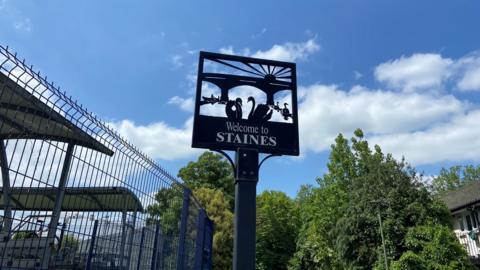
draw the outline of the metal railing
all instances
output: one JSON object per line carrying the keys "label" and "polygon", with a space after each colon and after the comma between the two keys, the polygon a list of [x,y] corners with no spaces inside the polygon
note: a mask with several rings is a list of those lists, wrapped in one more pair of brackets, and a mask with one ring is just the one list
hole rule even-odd
{"label": "metal railing", "polygon": [[210,269],[213,225],[189,190],[173,176],[115,132],[97,117],[65,93],[6,48],[0,46],[0,140],[1,192],[0,269]]}
{"label": "metal railing", "polygon": [[460,243],[465,249],[470,257],[480,258],[480,253],[479,230],[480,229],[476,228],[470,231],[465,231],[455,230],[455,233]]}

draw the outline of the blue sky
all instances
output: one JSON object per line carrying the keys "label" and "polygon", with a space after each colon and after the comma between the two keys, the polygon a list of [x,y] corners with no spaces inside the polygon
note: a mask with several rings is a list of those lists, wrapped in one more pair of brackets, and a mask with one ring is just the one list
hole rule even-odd
{"label": "blue sky", "polygon": [[427,175],[436,175],[441,167],[456,164],[477,164],[480,159],[480,108],[480,52],[479,17],[480,1],[247,1],[22,1],[0,0],[0,44],[7,45],[90,110],[111,124],[133,143],[173,173],[198,155],[199,151],[190,149],[192,101],[198,51],[225,52],[297,62],[300,99],[299,110],[302,154],[300,158],[282,157],[268,160],[262,168],[258,190],[277,189],[294,196],[300,184],[315,183],[315,177],[325,173],[329,146],[340,131],[349,137],[356,128],[361,128],[366,132],[368,140],[399,157],[403,156],[419,170]]}

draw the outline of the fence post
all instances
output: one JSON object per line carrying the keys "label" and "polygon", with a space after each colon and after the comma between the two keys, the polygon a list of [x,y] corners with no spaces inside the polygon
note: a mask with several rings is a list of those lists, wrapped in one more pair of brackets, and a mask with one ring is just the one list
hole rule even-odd
{"label": "fence post", "polygon": [[142,227],[141,239],[140,240],[139,251],[138,255],[137,268],[135,269],[139,270],[140,269],[142,253],[143,249],[143,245],[145,232],[145,227]]}
{"label": "fence post", "polygon": [[86,266],[86,270],[90,270],[91,268],[91,263],[93,256],[94,249],[96,237],[98,226],[98,220],[95,220],[94,223],[92,235],[89,249],[88,254]]}
{"label": "fence post", "polygon": [[206,217],[205,220],[205,230],[206,234],[208,231],[208,235],[205,236],[205,241],[207,242],[205,245],[205,249],[206,249],[208,253],[206,258],[204,258],[206,266],[206,268],[204,268],[209,270],[212,269],[212,255],[213,243],[214,225],[213,221]]}
{"label": "fence post", "polygon": [[158,250],[158,245],[160,226],[158,222],[156,225],[153,246],[152,258],[151,265],[151,270],[153,270],[157,269],[158,255],[157,248]]}
{"label": "fence post", "polygon": [[7,239],[1,241],[9,240],[11,234],[12,216],[12,212],[10,202],[11,197],[10,190],[10,182],[8,162],[7,158],[6,153],[5,145],[3,140],[0,140],[0,165],[2,180],[3,203],[4,205],[4,226],[3,230],[7,233]]}
{"label": "fence post", "polygon": [[136,208],[133,214],[131,233],[129,239],[130,244],[128,248],[128,252],[127,267],[126,269],[130,269],[131,260],[132,254],[132,249],[134,245],[135,235],[135,229],[136,221],[137,211]]}
{"label": "fence post", "polygon": [[62,244],[63,240],[66,227],[66,220],[65,218],[63,224],[62,222],[62,227],[59,238],[58,243],[58,251],[60,251],[62,247],[63,243]]}
{"label": "fence post", "polygon": [[178,247],[177,258],[176,269],[178,270],[182,270],[184,269],[185,245],[185,240],[187,228],[188,216],[189,207],[191,191],[185,187],[183,197],[183,203],[181,215],[181,222],[179,236],[179,242]]}
{"label": "fence post", "polygon": [[194,269],[201,269],[203,260],[204,247],[205,229],[206,215],[204,210],[203,209],[199,209],[198,221],[197,226],[197,232],[196,243],[195,248],[196,246],[195,259],[195,265]]}

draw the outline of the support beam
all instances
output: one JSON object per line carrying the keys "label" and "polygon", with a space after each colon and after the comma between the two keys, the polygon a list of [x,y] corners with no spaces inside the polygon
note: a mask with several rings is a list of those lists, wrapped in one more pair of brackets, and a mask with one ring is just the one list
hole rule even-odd
{"label": "support beam", "polygon": [[127,231],[126,224],[127,213],[126,208],[126,199],[124,194],[123,196],[124,208],[122,211],[121,230],[121,237],[120,256],[120,266],[122,267],[124,266],[125,258],[124,260],[125,252],[125,248],[126,240],[127,234],[126,236]]}
{"label": "support beam", "polygon": [[235,205],[234,222],[234,247],[233,270],[255,270],[256,216],[256,187],[258,180],[258,163],[259,157],[258,150],[254,149],[239,148],[236,153]]}
{"label": "support beam", "polygon": [[94,256],[95,248],[95,244],[97,233],[99,220],[95,220],[94,223],[92,234],[90,241],[87,258],[85,270],[92,270],[91,263]]}
{"label": "support beam", "polygon": [[142,227],[141,236],[140,242],[139,249],[138,257],[136,270],[141,270],[141,262],[142,258],[143,248],[145,233],[145,227]]}
{"label": "support beam", "polygon": [[125,269],[130,269],[131,260],[132,254],[132,249],[134,245],[134,241],[135,229],[136,221],[137,211],[136,208],[133,214],[133,217],[131,229],[131,233],[129,239],[128,251],[127,268]]}
{"label": "support beam", "polygon": [[0,163],[2,180],[2,184],[4,211],[4,224],[3,231],[7,233],[7,239],[10,239],[12,222],[12,213],[10,201],[11,195],[10,188],[9,167],[7,158],[5,145],[3,140],[0,140]]}
{"label": "support beam", "polygon": [[74,144],[68,144],[62,169],[60,177],[59,185],[56,193],[55,200],[54,208],[52,212],[52,216],[48,228],[48,232],[47,236],[48,240],[48,244],[43,261],[42,266],[44,269],[48,268],[49,261],[51,252],[54,247],[54,241],[59,220],[62,205],[65,193],[65,187],[68,180],[68,176],[72,159],[73,154]]}
{"label": "support beam", "polygon": [[155,228],[155,233],[153,243],[153,247],[151,265],[151,270],[155,270],[159,268],[158,267],[157,265],[159,260],[158,251],[158,244],[160,236],[160,224],[161,223],[157,222]]}

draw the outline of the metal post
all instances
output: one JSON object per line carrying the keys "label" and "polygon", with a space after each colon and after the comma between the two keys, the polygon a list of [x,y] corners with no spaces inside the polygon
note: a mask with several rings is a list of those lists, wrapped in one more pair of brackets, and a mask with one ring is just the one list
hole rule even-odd
{"label": "metal post", "polygon": [[164,250],[165,240],[164,242],[165,237],[164,233],[162,230],[161,223],[159,223],[160,227],[159,240],[159,246],[158,255],[159,257],[157,261],[158,262],[157,264],[159,269],[164,269]]}
{"label": "metal post", "polygon": [[206,258],[204,258],[206,264],[205,269],[209,269],[208,270],[212,269],[212,259],[213,239],[214,225],[213,221],[206,217],[205,228],[205,232],[207,233],[208,231],[208,235],[205,236],[205,241],[206,241],[204,250],[205,249],[208,253]]}
{"label": "metal post", "polygon": [[135,227],[136,221],[137,211],[135,210],[133,214],[132,225],[130,237],[129,242],[130,244],[128,248],[128,252],[127,267],[126,269],[130,269],[131,258],[132,254],[132,249],[134,245],[134,243]]}
{"label": "metal post", "polygon": [[126,201],[125,195],[123,195],[124,203],[124,208],[122,212],[121,229],[121,238],[120,257],[120,266],[123,267],[124,265],[125,260],[124,257],[125,253],[126,235],[127,231],[126,230],[126,219],[127,215],[126,206]]}
{"label": "metal post", "polygon": [[256,203],[256,187],[258,180],[258,161],[259,155],[256,149],[239,148],[236,153],[235,196],[234,238],[234,247],[233,270],[255,270],[255,253]]}
{"label": "metal post", "polygon": [[203,260],[204,246],[205,230],[206,214],[204,210],[200,209],[199,211],[197,227],[197,232],[196,241],[195,248],[196,246],[195,259],[195,265],[194,269],[201,269]]}
{"label": "metal post", "polygon": [[66,229],[66,222],[65,219],[62,225],[62,227],[59,238],[58,249],[60,251],[62,247],[64,235],[64,233]]}
{"label": "metal post", "polygon": [[73,154],[74,144],[69,143],[66,151],[64,162],[62,169],[58,188],[56,194],[54,207],[52,212],[52,216],[48,228],[48,232],[47,237],[48,245],[46,248],[45,256],[43,259],[42,267],[47,269],[50,258],[51,251],[54,247],[54,241],[61,210],[62,205],[65,192],[65,187],[68,180],[68,176]]}
{"label": "metal post", "polygon": [[388,270],[388,266],[386,254],[386,249],[384,240],[383,231],[383,227],[380,212],[378,212],[378,216],[380,228],[381,237],[383,250],[384,256],[385,269]]}
{"label": "metal post", "polygon": [[4,141],[0,139],[0,162],[2,181],[3,187],[2,189],[3,193],[4,215],[4,226],[3,231],[7,232],[6,240],[10,239],[12,220],[12,214],[10,202],[11,195],[10,194],[10,183],[8,163]]}
{"label": "metal post", "polygon": [[158,243],[159,237],[160,227],[159,223],[157,223],[155,228],[155,232],[153,246],[152,257],[151,266],[151,270],[153,270],[157,269],[158,255]]}
{"label": "metal post", "polygon": [[139,270],[141,265],[141,260],[142,256],[143,246],[145,231],[145,227],[142,227],[141,237],[140,241],[138,257],[137,264],[137,268],[135,269]]}
{"label": "metal post", "polygon": [[181,215],[181,222],[178,247],[177,258],[176,269],[179,270],[183,270],[184,268],[184,264],[185,258],[184,260],[185,250],[185,240],[187,228],[188,216],[190,197],[191,192],[189,189],[185,188],[184,190],[183,203]]}
{"label": "metal post", "polygon": [[95,220],[94,223],[92,234],[91,238],[90,243],[87,260],[86,265],[86,270],[90,270],[91,268],[91,261],[92,261],[95,244],[96,237],[98,226],[98,220]]}

